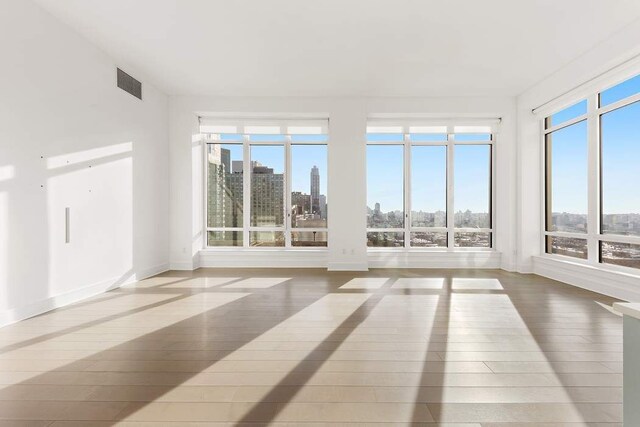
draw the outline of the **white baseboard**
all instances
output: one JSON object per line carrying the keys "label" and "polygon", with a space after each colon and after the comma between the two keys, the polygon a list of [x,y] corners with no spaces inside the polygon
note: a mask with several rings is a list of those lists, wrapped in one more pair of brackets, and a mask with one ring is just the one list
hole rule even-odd
{"label": "white baseboard", "polygon": [[441,252],[399,251],[372,251],[367,254],[369,268],[481,268],[496,269],[501,267],[501,253],[493,251],[467,251],[451,252],[445,251]]}
{"label": "white baseboard", "polygon": [[280,250],[258,249],[250,249],[222,250],[210,249],[200,251],[199,263],[199,267],[208,268],[310,268],[327,268],[327,263],[328,251],[321,249]]}
{"label": "white baseboard", "polygon": [[124,285],[156,275],[169,270],[169,265],[165,263],[155,266],[142,269],[135,273],[131,272],[119,277],[115,277],[104,281],[99,282],[68,292],[58,295],[49,297],[40,301],[22,307],[0,311],[0,327],[8,325],[79,301],[120,287]]}
{"label": "white baseboard", "polygon": [[140,270],[133,275],[133,279],[130,281],[139,281],[162,273],[170,270],[169,263],[163,263],[158,265]]}
{"label": "white baseboard", "polygon": [[329,262],[327,266],[327,271],[368,271],[368,265],[366,262],[362,263],[354,262]]}
{"label": "white baseboard", "polygon": [[556,280],[578,287],[623,300],[635,302],[640,301],[640,276],[614,271],[610,271],[592,266],[573,262],[566,260],[554,259],[547,257],[539,256],[533,258],[534,273],[551,279]]}
{"label": "white baseboard", "polygon": [[171,261],[169,265],[169,269],[171,270],[186,271],[191,271],[195,269],[192,261]]}
{"label": "white baseboard", "polygon": [[[493,251],[428,252],[382,251],[374,251],[367,253],[367,262],[337,261],[328,261],[328,251],[311,249],[305,250],[233,249],[209,249],[200,251],[198,266],[206,268],[326,268],[330,271],[366,271],[370,268],[501,268],[501,254]],[[190,270],[197,268],[194,264],[186,263],[171,263],[171,269]]]}

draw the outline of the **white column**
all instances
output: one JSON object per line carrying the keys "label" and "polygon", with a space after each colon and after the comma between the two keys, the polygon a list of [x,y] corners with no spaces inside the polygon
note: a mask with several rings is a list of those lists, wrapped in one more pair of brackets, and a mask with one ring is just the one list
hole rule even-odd
{"label": "white column", "polygon": [[337,100],[330,114],[330,131],[328,153],[328,205],[329,253],[328,270],[367,270],[366,223],[366,115],[362,102],[355,100]]}
{"label": "white column", "polygon": [[170,175],[169,197],[170,225],[170,268],[176,270],[191,270],[198,267],[193,263],[202,245],[202,193],[202,149],[198,140],[199,130],[197,116],[192,112],[182,110],[177,105],[171,108],[170,117],[169,171]]}

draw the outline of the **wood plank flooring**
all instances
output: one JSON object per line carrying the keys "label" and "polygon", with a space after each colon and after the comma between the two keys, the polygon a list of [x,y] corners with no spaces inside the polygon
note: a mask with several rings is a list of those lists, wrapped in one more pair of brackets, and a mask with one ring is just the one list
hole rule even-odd
{"label": "wood plank flooring", "polygon": [[324,425],[331,423],[366,425],[525,426],[619,426],[622,422],[622,320],[606,309],[615,300],[540,277],[493,270],[409,270],[379,269],[364,273],[293,269],[245,270],[203,269],[193,272],[170,272],[10,326],[0,329],[0,426],[69,426]]}

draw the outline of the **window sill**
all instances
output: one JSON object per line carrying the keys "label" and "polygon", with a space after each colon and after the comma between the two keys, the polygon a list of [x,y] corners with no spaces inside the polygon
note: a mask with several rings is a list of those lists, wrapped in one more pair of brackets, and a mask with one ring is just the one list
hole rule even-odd
{"label": "window sill", "polygon": [[595,265],[589,264],[585,261],[568,259],[564,257],[545,254],[533,257],[533,273],[575,286],[619,299],[630,301],[640,301],[640,271],[636,272],[631,269],[622,267],[618,268],[611,268],[611,266]]}
{"label": "window sill", "polygon": [[250,248],[240,247],[238,248],[209,248],[200,250],[199,255],[199,266],[215,268],[217,267],[228,268],[326,268],[329,256],[329,251],[325,248]]}
{"label": "window sill", "polygon": [[533,258],[543,262],[547,261],[561,263],[563,264],[580,268],[585,268],[603,272],[616,274],[640,280],[640,269],[629,267],[621,266],[613,264],[599,263],[596,265],[589,263],[586,259],[574,258],[568,256],[547,254],[536,256]]}
{"label": "window sill", "polygon": [[384,253],[386,252],[391,253],[498,253],[494,248],[424,248],[386,247],[367,247],[367,253]]}
{"label": "window sill", "polygon": [[367,257],[370,267],[378,267],[383,268],[387,267],[402,268],[501,268],[501,253],[493,249],[483,249],[475,248],[475,250],[441,249],[426,248],[422,249],[398,248],[391,248],[387,249],[383,248],[371,248],[367,252]]}
{"label": "window sill", "polygon": [[201,253],[226,252],[306,252],[304,253],[310,252],[327,253],[329,248],[325,247],[254,247],[208,247],[200,250]]}

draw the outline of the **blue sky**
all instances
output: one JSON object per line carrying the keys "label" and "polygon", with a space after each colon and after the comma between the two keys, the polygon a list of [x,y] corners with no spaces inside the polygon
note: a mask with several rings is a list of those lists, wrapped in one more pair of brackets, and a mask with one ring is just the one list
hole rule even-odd
{"label": "blue sky", "polygon": [[382,212],[386,212],[398,210],[402,212],[404,199],[403,190],[403,145],[367,145],[367,206],[373,210],[375,203],[380,203]]}
{"label": "blue sky", "polygon": [[[489,212],[489,170],[490,149],[488,145],[456,145],[454,156],[455,160],[454,175],[455,188],[454,193],[454,211],[469,209],[473,212]],[[367,205],[373,209],[376,202],[380,202],[382,211],[403,210],[403,145],[368,145],[367,150]],[[446,146],[413,146],[412,151],[412,210],[431,212],[446,209]]]}
{"label": "blue sky", "polygon": [[587,121],[582,121],[571,126],[559,130],[551,134],[552,210],[554,212],[562,212],[587,214],[587,181],[588,177],[587,164]]}
{"label": "blue sky", "polygon": [[638,75],[602,92],[601,94],[600,101],[601,106],[605,106],[617,101],[625,98],[634,94],[640,93],[640,75]]}
{"label": "blue sky", "polygon": [[602,136],[603,210],[604,214],[617,213],[640,213],[640,101],[628,106],[610,112],[602,116],[601,128]]}
{"label": "blue sky", "polygon": [[[638,102],[602,115],[601,125],[603,213],[607,214],[626,213],[640,213],[640,145],[640,103]],[[552,211],[587,214],[587,184],[588,178],[587,155],[587,122],[583,121],[552,133]],[[605,106],[640,92],[640,75],[600,93],[600,105]],[[586,101],[582,101],[553,115],[552,126],[586,113]]]}
{"label": "blue sky", "polygon": [[412,161],[411,194],[412,210],[429,212],[446,211],[446,146],[415,146],[411,148]]}
{"label": "blue sky", "polygon": [[490,157],[491,149],[489,145],[456,145],[454,155],[454,211],[464,211],[469,210],[472,212],[489,212],[490,196]]}

